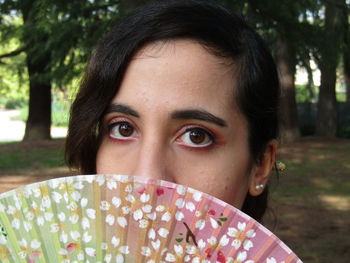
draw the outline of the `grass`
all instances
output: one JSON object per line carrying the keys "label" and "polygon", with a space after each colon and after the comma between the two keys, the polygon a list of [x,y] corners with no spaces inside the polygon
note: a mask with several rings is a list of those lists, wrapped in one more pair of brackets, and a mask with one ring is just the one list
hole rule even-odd
{"label": "grass", "polygon": [[[300,142],[288,145],[282,148],[279,154],[279,159],[287,164],[287,169],[279,179],[278,185],[272,188],[271,197],[273,210],[277,216],[278,225],[273,232],[297,253],[304,262],[321,263],[346,263],[350,262],[350,229],[347,225],[350,221],[350,140],[343,139],[339,140],[323,141],[312,137],[310,141],[306,139]],[[274,222],[267,220],[267,226],[274,227]]]}
{"label": "grass", "polygon": [[47,145],[42,143],[38,145],[19,143],[2,143],[0,146],[0,173],[13,172],[21,172],[34,171],[39,169],[61,167],[65,165],[64,160],[64,152],[62,147],[47,147]]}

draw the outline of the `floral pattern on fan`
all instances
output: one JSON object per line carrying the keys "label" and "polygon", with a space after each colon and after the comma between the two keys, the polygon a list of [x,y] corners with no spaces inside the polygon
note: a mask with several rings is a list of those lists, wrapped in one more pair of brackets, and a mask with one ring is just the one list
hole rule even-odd
{"label": "floral pattern on fan", "polygon": [[237,209],[215,198],[188,187],[164,181],[158,181],[123,175],[82,175],[55,179],[26,186],[0,195],[0,262],[75,262],[148,262],[220,262],[249,263],[264,262],[268,263],[291,262],[301,262],[290,249],[285,246],[278,238],[258,223]]}

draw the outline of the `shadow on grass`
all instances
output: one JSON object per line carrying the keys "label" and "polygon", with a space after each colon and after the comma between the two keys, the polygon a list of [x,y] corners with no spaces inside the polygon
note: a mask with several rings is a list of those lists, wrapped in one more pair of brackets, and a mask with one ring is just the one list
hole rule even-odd
{"label": "shadow on grass", "polygon": [[2,143],[0,146],[0,176],[3,174],[23,172],[28,172],[41,169],[50,168],[65,167],[64,156],[64,140],[60,139],[61,140],[44,141],[29,143],[24,142],[8,143]]}
{"label": "shadow on grass", "polygon": [[[278,221],[274,231],[291,249],[295,251],[304,262],[316,263],[350,263],[350,182],[349,178],[350,172],[350,140],[319,141],[308,139],[282,147],[279,158],[287,164],[287,171],[280,177],[278,185],[272,193],[272,206]],[[273,227],[273,221],[267,219],[267,227]]]}

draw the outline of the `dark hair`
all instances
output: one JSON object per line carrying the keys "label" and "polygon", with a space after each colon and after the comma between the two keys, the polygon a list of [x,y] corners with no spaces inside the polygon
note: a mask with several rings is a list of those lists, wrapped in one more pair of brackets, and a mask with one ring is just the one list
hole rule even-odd
{"label": "dark hair", "polygon": [[[69,166],[77,168],[83,173],[96,173],[96,156],[99,145],[102,129],[102,118],[107,107],[117,92],[129,62],[135,53],[146,44],[156,41],[164,41],[180,38],[186,38],[195,40],[217,56],[231,59],[237,69],[237,87],[234,91],[234,96],[238,107],[247,120],[249,134],[248,138],[252,163],[259,163],[268,141],[278,137],[278,104],[280,92],[276,67],[271,56],[260,37],[249,27],[241,16],[228,10],[216,2],[193,0],[180,0],[176,1],[164,1],[156,2],[138,10],[121,21],[101,40],[92,55],[79,91],[71,109],[69,128],[66,144],[66,159]],[[260,221],[267,207],[268,188],[259,196],[255,197],[248,195],[241,210]]]}

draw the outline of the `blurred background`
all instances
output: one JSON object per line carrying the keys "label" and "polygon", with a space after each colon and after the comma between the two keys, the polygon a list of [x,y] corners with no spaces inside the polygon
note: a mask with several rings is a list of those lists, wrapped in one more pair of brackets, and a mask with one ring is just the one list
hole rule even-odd
{"label": "blurred background", "polygon": [[[244,14],[250,24],[264,39],[272,52],[279,70],[282,90],[281,107],[281,145],[278,157],[288,168],[272,180],[270,209],[265,219],[265,224],[299,255],[304,262],[338,263],[350,261],[350,33],[349,24],[350,0],[221,0],[225,5]],[[149,0],[59,0],[0,0],[0,193],[33,182],[74,174],[65,166],[63,152],[70,105],[78,88],[88,57],[99,39],[123,16]]]}

